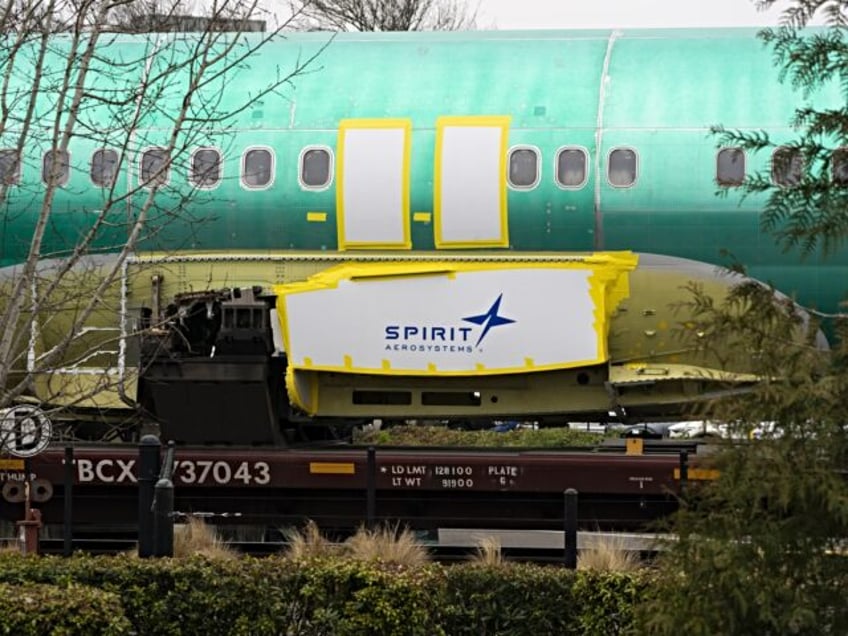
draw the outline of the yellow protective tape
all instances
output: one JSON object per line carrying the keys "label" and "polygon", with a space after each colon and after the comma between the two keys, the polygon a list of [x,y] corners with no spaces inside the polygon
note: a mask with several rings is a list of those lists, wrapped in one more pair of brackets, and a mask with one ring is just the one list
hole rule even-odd
{"label": "yellow protective tape", "polygon": [[[607,339],[611,315],[618,304],[629,295],[629,274],[636,266],[638,257],[630,252],[603,252],[586,254],[562,255],[562,260],[535,262],[457,262],[441,261],[348,263],[327,269],[302,282],[274,286],[274,291],[278,298],[277,307],[286,351],[295,352],[288,323],[288,301],[299,294],[337,288],[344,281],[373,281],[433,275],[452,276],[469,272],[502,271],[518,269],[542,269],[553,268],[589,270],[589,293],[594,305],[594,322],[592,326],[597,340],[597,358],[589,360],[576,360],[550,365],[536,365],[532,358],[524,358],[524,368],[501,369],[478,366],[472,373],[490,375],[569,368],[601,363],[608,359]],[[340,351],[340,365],[321,366],[306,352],[302,352],[300,359],[290,358],[286,381],[292,403],[309,413],[317,411],[318,395],[316,372],[362,373],[382,375],[410,375],[410,370],[394,367],[385,360],[374,368],[357,366],[357,360],[347,351]],[[439,376],[467,376],[471,372],[445,370],[434,364],[428,364],[425,369],[416,371],[416,375]]]}

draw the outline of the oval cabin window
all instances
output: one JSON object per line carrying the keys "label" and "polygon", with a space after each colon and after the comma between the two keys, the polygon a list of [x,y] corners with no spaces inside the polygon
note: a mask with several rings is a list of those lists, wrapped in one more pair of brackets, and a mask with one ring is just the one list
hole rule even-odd
{"label": "oval cabin window", "polygon": [[331,179],[331,156],[328,150],[321,148],[311,148],[302,153],[301,158],[301,167],[300,174],[302,184],[306,187],[320,189],[328,186]]}
{"label": "oval cabin window", "polygon": [[245,186],[251,188],[259,188],[267,186],[271,183],[273,164],[273,159],[270,151],[263,148],[256,148],[247,151],[243,157],[242,181]]}
{"label": "oval cabin window", "polygon": [[608,160],[608,180],[611,185],[615,187],[630,187],[635,183],[637,176],[637,156],[634,150],[627,148],[617,148],[610,152]]}
{"label": "oval cabin window", "polygon": [[51,180],[58,186],[63,186],[67,184],[69,180],[70,170],[70,159],[68,151],[56,151],[56,160],[54,163],[54,151],[48,151],[43,155],[42,174],[42,179],[45,184],[50,184]]}
{"label": "oval cabin window", "polygon": [[118,162],[119,157],[117,151],[109,149],[99,149],[93,153],[91,161],[90,172],[90,177],[93,184],[99,187],[111,187],[116,177]]}
{"label": "oval cabin window", "polygon": [[142,154],[140,175],[142,184],[149,186],[162,185],[168,182],[169,170],[167,164],[167,153],[165,148],[150,148]]}
{"label": "oval cabin window", "polygon": [[585,150],[578,148],[564,148],[558,153],[557,160],[557,181],[560,186],[568,188],[579,188],[585,183],[587,175],[587,156]]}
{"label": "oval cabin window", "polygon": [[804,165],[803,157],[799,151],[795,149],[784,147],[780,147],[775,150],[772,156],[772,181],[776,184],[782,186],[792,186],[797,185],[802,180]]}
{"label": "oval cabin window", "polygon": [[848,148],[840,148],[835,150],[832,157],[832,175],[834,183],[841,186],[848,186]]}
{"label": "oval cabin window", "polygon": [[5,185],[14,185],[18,183],[20,178],[20,163],[18,159],[17,151],[13,149],[4,149],[0,151],[0,184]]}
{"label": "oval cabin window", "polygon": [[190,182],[197,187],[206,188],[210,188],[215,186],[221,181],[221,156],[217,149],[211,148],[200,148],[193,153],[191,161]]}
{"label": "oval cabin window", "polygon": [[718,152],[716,163],[716,179],[719,185],[728,187],[741,185],[745,177],[745,152],[740,148],[724,148]]}
{"label": "oval cabin window", "polygon": [[510,185],[515,188],[529,189],[535,186],[538,180],[539,168],[539,156],[537,150],[530,148],[516,148],[511,151],[509,155],[509,159],[508,180]]}

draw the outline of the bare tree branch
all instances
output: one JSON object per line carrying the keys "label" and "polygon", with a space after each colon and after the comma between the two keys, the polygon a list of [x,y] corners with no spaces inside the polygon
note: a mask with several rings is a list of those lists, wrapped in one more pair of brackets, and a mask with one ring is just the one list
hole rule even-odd
{"label": "bare tree branch", "polygon": [[292,25],[299,30],[356,31],[450,31],[475,29],[478,8],[469,9],[461,0],[313,0],[309,1],[291,0],[289,6],[296,18]]}
{"label": "bare tree branch", "polygon": [[[15,264],[0,268],[0,409],[18,401],[93,408],[124,379],[117,374],[118,352],[125,344],[120,332],[122,278],[142,241],[150,241],[171,224],[190,229],[194,222],[189,203],[209,195],[192,182],[164,178],[174,168],[186,169],[192,150],[215,138],[220,147],[233,142],[235,118],[259,99],[284,90],[318,58],[331,37],[298,60],[279,61],[265,81],[240,98],[222,100],[223,88],[237,74],[262,60],[256,53],[288,26],[248,37],[245,32],[257,29],[257,0],[214,0],[204,15],[182,20],[191,7],[176,0],[132,2],[125,0],[8,0],[0,5],[0,152],[0,259]],[[88,185],[77,191],[68,179],[69,171],[94,171],[90,149],[106,149],[114,154],[111,176],[99,188]],[[157,148],[157,162],[147,176],[134,172],[145,149]],[[191,27],[194,34],[150,33],[150,26]],[[136,32],[133,37],[120,36],[115,30]]]}

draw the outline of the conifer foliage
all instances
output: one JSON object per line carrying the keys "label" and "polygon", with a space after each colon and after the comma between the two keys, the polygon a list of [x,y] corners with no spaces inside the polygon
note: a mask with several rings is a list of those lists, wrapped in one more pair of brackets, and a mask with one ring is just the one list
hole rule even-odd
{"label": "conifer foliage", "polygon": [[[848,618],[843,592],[848,581],[848,350],[843,317],[804,312],[763,284],[751,282],[742,284],[720,304],[693,287],[692,307],[698,315],[702,346],[720,349],[728,340],[749,348],[763,380],[753,392],[710,405],[704,416],[727,424],[733,438],[722,443],[710,460],[721,476],[711,483],[689,488],[673,528],[680,538],[662,559],[656,587],[640,613],[640,634],[844,634]],[[762,225],[792,257],[824,263],[842,249],[848,233],[848,154],[842,154],[848,143],[848,3],[844,0],[798,0],[782,14],[782,25],[759,34],[773,53],[777,72],[798,90],[800,105],[793,117],[794,141],[774,140],[766,133],[715,128],[717,145],[741,147],[751,154],[764,153],[773,158],[767,169],[748,177],[743,186],[745,196],[764,197]],[[825,108],[810,107],[808,96],[826,93]],[[791,343],[787,335],[800,329],[807,337]],[[805,28],[813,18],[826,20],[826,27]],[[830,341],[830,349],[822,347],[823,332]],[[768,10],[775,0],[756,2]],[[775,172],[790,176],[776,184]],[[792,152],[772,154],[779,146]]]}

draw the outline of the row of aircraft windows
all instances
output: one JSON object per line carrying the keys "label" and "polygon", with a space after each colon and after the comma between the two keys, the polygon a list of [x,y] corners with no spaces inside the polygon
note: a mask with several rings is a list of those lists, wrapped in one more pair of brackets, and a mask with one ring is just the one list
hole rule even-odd
{"label": "row of aircraft windows", "polygon": [[[509,158],[509,182],[512,187],[522,189],[532,189],[539,181],[541,158],[538,150],[532,147],[512,148]],[[563,188],[579,188],[585,184],[587,176],[587,152],[581,148],[563,148],[556,155],[556,181]],[[615,148],[608,154],[607,171],[607,180],[613,187],[628,188],[635,184],[638,176],[638,155],[633,148]],[[797,185],[803,177],[804,161],[799,150],[787,147],[779,147],[772,153],[771,170],[772,183],[782,186]],[[744,149],[734,147],[721,149],[716,156],[716,180],[719,185],[728,187],[739,186],[744,182],[746,171],[746,161]],[[848,185],[848,148],[839,148],[832,154],[832,180],[839,185]]]}
{"label": "row of aircraft windows", "polygon": [[[539,184],[541,169],[541,157],[538,148],[518,145],[510,150],[508,158],[508,183],[515,189],[530,190]],[[332,152],[326,147],[309,147],[301,151],[299,173],[301,185],[308,189],[324,189],[331,184],[333,176]],[[557,152],[555,179],[560,188],[579,189],[586,184],[588,173],[588,152],[582,147],[564,147]],[[250,148],[242,154],[241,181],[246,188],[263,189],[272,185],[274,174],[274,154],[269,148]],[[196,187],[209,189],[217,186],[222,179],[222,157],[218,148],[200,147],[192,153],[189,164],[189,182]],[[633,148],[620,147],[609,151],[607,166],[607,178],[610,185],[620,188],[631,188],[636,182],[638,174],[638,154]],[[771,179],[775,184],[786,186],[797,184],[802,178],[804,166],[803,158],[798,150],[779,146],[772,155]],[[742,185],[746,174],[746,158],[744,150],[734,147],[720,149],[716,159],[716,180],[719,185],[730,187]],[[149,186],[167,184],[170,177],[166,149],[152,146],[142,153],[139,168],[141,184]],[[109,187],[115,178],[119,161],[118,151],[103,148],[92,153],[90,165],[90,179],[97,187]],[[0,149],[0,184],[15,185],[20,181],[20,165],[15,149]],[[840,185],[848,185],[848,147],[835,150],[832,159],[833,180]],[[70,155],[58,150],[56,165],[56,181],[59,186],[67,184],[70,177]],[[42,178],[46,183],[54,162],[53,151],[47,151],[42,160]]]}
{"label": "row of aircraft windows", "polygon": [[[799,150],[787,147],[778,147],[772,155],[771,172],[771,182],[781,186],[792,186],[798,184],[803,177],[804,169],[804,158]],[[746,171],[746,158],[744,150],[740,148],[724,148],[717,154],[716,171],[716,179],[720,185],[730,187],[741,185],[745,179]],[[848,148],[839,148],[834,151],[831,157],[831,173],[833,182],[842,185],[848,185]]]}
{"label": "row of aircraft windows", "polygon": [[[271,149],[261,147],[248,149],[242,154],[241,181],[245,187],[253,189],[267,188],[272,184],[274,175],[274,155]],[[193,152],[190,159],[188,175],[190,183],[196,187],[209,189],[217,186],[222,181],[222,157],[218,148],[200,147]],[[307,148],[301,153],[300,170],[301,181],[304,187],[315,189],[327,188],[332,179],[330,150],[323,148]],[[164,185],[170,181],[170,168],[167,164],[167,149],[159,147],[151,147],[142,152],[139,167],[140,182],[145,186]],[[119,162],[119,154],[115,149],[97,149],[91,156],[89,176],[94,185],[100,187],[110,187],[116,178]],[[46,183],[53,168],[56,182],[60,186],[66,185],[70,178],[70,156],[68,152],[57,151],[54,168],[54,152],[49,150],[42,157],[42,180]],[[20,182],[20,162],[14,149],[0,149],[0,184],[14,185]]]}
{"label": "row of aircraft windows", "polygon": [[[329,186],[333,176],[331,151],[327,148],[310,147],[301,152],[299,173],[301,184],[308,189],[322,189]],[[274,176],[274,154],[268,148],[251,148],[242,155],[241,181],[245,187],[258,189],[270,186]],[[189,182],[197,187],[214,188],[222,179],[222,156],[216,148],[201,147],[192,152],[189,164]],[[539,179],[539,156],[536,148],[518,147],[510,150],[508,181],[513,188],[528,189],[536,186]],[[566,147],[557,152],[557,182],[564,188],[580,188],[586,183],[588,154],[583,148]],[[169,182],[169,169],[166,165],[166,149],[154,147],[142,152],[139,169],[140,180],[143,185],[163,185]],[[98,149],[92,155],[90,166],[90,178],[93,184],[100,187],[109,187],[115,178],[119,161],[118,152],[112,149]],[[629,149],[614,149],[610,155],[610,180],[615,186],[626,187],[635,183],[636,153]],[[0,182],[10,186],[20,181],[20,163],[15,150],[0,149]],[[61,186],[68,183],[70,176],[70,155],[59,150],[56,165],[56,183]],[[42,158],[42,179],[47,182],[54,159],[53,152],[49,150]]]}

